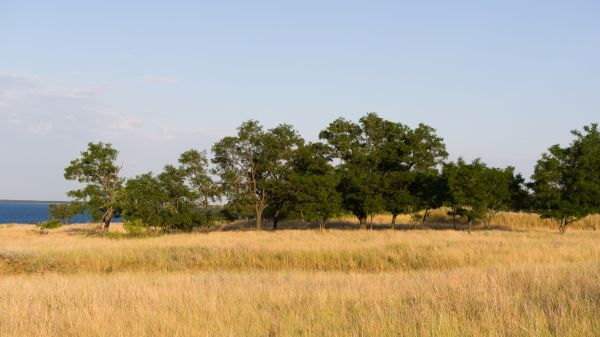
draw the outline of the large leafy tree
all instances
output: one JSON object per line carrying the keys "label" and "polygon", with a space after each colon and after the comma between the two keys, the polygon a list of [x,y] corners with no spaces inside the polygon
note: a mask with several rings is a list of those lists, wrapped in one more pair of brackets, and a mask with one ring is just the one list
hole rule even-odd
{"label": "large leafy tree", "polygon": [[[373,112],[361,117],[358,125],[344,119],[339,119],[330,124],[320,135],[328,144],[334,157],[341,163],[338,167],[341,174],[340,190],[343,196],[344,207],[355,214],[363,228],[368,215],[383,210],[389,211],[392,215],[392,226],[395,226],[397,215],[411,211],[415,211],[422,205],[434,203],[434,198],[423,194],[416,196],[413,190],[415,181],[419,174],[435,174],[439,166],[447,156],[445,145],[433,128],[423,124],[414,129],[404,125],[383,119]],[[418,197],[426,198],[422,202]]]}
{"label": "large leafy tree", "polygon": [[213,146],[215,173],[220,177],[222,189],[229,205],[242,212],[252,212],[256,220],[256,228],[261,230],[263,212],[273,202],[278,190],[285,187],[285,177],[289,171],[289,162],[294,151],[303,141],[297,132],[289,125],[283,124],[266,131],[257,121],[251,120],[242,124],[238,129],[238,135],[223,138]]}
{"label": "large leafy tree", "polygon": [[392,214],[392,226],[395,226],[395,221],[398,214],[412,211],[414,212],[425,209],[424,221],[427,217],[428,211],[432,208],[439,207],[444,194],[438,183],[438,168],[448,156],[443,139],[437,136],[435,129],[421,123],[417,128],[412,129],[399,123],[387,122],[386,137],[377,154],[384,183],[383,194],[386,201],[386,210]]}
{"label": "large leafy tree", "polygon": [[217,185],[213,180],[209,172],[208,162],[205,153],[192,149],[181,154],[178,167],[167,165],[161,173],[155,176],[151,173],[143,174],[127,181],[123,195],[123,204],[124,214],[131,220],[140,220],[144,226],[157,227],[167,230],[178,230],[189,231],[196,227],[203,227],[210,228],[211,216],[210,204],[219,198],[219,190]]}
{"label": "large leafy tree", "polygon": [[576,130],[571,132],[575,139],[566,147],[555,145],[549,148],[547,153],[543,154],[541,159],[537,162],[532,179],[531,187],[534,192],[535,202],[535,208],[542,217],[555,219],[558,224],[560,233],[564,233],[569,224],[589,214],[600,211],[600,150],[600,134],[597,123],[585,126],[582,131]]}
{"label": "large leafy tree", "polygon": [[320,133],[320,138],[327,142],[331,156],[339,162],[338,169],[340,180],[337,190],[341,193],[344,208],[354,214],[359,220],[361,230],[366,228],[367,217],[383,209],[383,199],[381,195],[381,176],[377,170],[377,159],[373,149],[382,142],[382,135],[376,124],[380,122],[374,113],[362,118],[360,125],[342,118],[336,120]]}
{"label": "large leafy tree", "polygon": [[207,226],[210,222],[209,209],[204,203],[206,199],[199,194],[187,181],[189,172],[184,168],[167,165],[161,173],[155,176],[151,173],[143,174],[127,181],[123,195],[123,203],[124,215],[130,220],[140,220],[144,226],[155,227],[168,231],[176,230],[181,231],[190,231],[196,227]]}
{"label": "large leafy tree", "polygon": [[204,151],[202,152],[192,149],[181,154],[179,160],[180,168],[184,173],[185,178],[190,188],[195,195],[195,198],[203,209],[208,210],[211,203],[217,201],[220,196],[220,190],[218,185],[213,179],[209,170],[209,162]]}
{"label": "large leafy tree", "polygon": [[454,217],[459,216],[465,217],[469,225],[469,231],[471,230],[473,221],[477,219],[485,220],[488,225],[491,216],[495,212],[507,208],[510,203],[511,197],[511,192],[510,188],[514,170],[510,167],[506,169],[494,168],[489,167],[479,159],[477,159],[470,163],[466,163],[463,159],[459,159],[456,163],[450,163],[444,166],[443,175],[448,187],[448,201],[449,205],[452,209],[451,213]]}
{"label": "large leafy tree", "polygon": [[68,192],[68,195],[85,207],[95,221],[102,223],[105,230],[108,230],[113,218],[118,212],[118,195],[123,184],[123,180],[119,175],[121,168],[117,163],[118,151],[109,144],[101,143],[89,143],[87,150],[81,153],[81,157],[72,161],[65,171],[64,175],[67,180],[73,180],[85,185],[83,188]]}
{"label": "large leafy tree", "polygon": [[320,230],[325,229],[326,223],[332,218],[340,214],[342,207],[342,199],[340,194],[336,189],[339,183],[339,177],[331,164],[327,149],[323,144],[318,143],[314,143],[299,148],[294,155],[292,162],[293,172],[290,179],[291,185],[294,186],[290,189],[295,195],[296,201],[295,206],[307,219],[318,221]]}

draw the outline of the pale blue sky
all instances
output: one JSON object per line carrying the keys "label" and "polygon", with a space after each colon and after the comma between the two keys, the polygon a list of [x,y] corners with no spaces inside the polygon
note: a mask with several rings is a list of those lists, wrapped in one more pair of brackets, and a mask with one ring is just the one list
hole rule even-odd
{"label": "pale blue sky", "polygon": [[315,139],[320,129],[339,116],[354,119],[372,110],[387,118],[414,126],[421,121],[434,126],[445,140],[453,159],[460,155],[470,159],[478,157],[495,166],[513,165],[528,176],[540,154],[551,144],[569,142],[569,130],[600,120],[600,1],[242,1],[64,1],[0,0],[0,148],[3,160],[0,170],[0,199],[63,199],[70,186],[62,177],[63,168],[91,141],[111,141],[121,152],[125,175],[130,176],[174,162],[180,153],[189,148],[205,149],[221,137],[233,133],[242,120],[256,118],[269,127],[285,121],[294,125],[309,139]]}

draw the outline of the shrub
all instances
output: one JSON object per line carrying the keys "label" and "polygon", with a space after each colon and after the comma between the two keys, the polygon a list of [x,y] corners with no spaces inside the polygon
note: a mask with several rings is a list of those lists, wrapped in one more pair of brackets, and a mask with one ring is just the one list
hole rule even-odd
{"label": "shrub", "polygon": [[136,220],[125,220],[124,224],[123,225],[124,229],[127,231],[128,235],[136,237],[145,235],[147,231],[144,224],[142,220],[138,219],[134,219]]}
{"label": "shrub", "polygon": [[41,230],[39,231],[43,234],[47,234],[48,229],[53,229],[61,227],[63,224],[60,220],[54,219],[53,219],[46,221],[37,223],[36,226]]}

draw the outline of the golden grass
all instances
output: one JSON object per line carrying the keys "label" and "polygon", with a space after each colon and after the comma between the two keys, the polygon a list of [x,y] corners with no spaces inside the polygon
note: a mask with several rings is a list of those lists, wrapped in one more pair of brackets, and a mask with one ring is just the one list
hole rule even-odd
{"label": "golden grass", "polygon": [[309,231],[287,230],[276,232],[219,232],[169,235],[140,239],[112,240],[102,237],[81,235],[86,226],[70,226],[43,236],[30,227],[19,226],[1,231],[0,248],[0,274],[56,272],[60,273],[140,271],[146,272],[161,271],[307,271],[382,272],[418,270],[444,270],[453,268],[534,263],[552,263],[564,261],[585,261],[595,258],[600,259],[600,232],[572,230],[563,236],[547,230],[529,231],[525,233],[508,231],[483,231],[475,236],[462,231],[441,231],[429,230],[407,231]]}
{"label": "golden grass", "polygon": [[[600,232],[574,229],[560,236],[554,228],[535,228],[516,230],[478,230],[470,234],[463,231],[420,229],[362,231],[340,230],[285,230],[277,232],[244,232],[240,231],[182,234],[148,238],[115,240],[87,235],[91,225],[76,225],[50,231],[49,235],[41,235],[30,226],[0,226],[0,336],[426,336],[600,336]],[[113,230],[122,231],[118,225]]]}
{"label": "golden grass", "polygon": [[[511,229],[538,228],[557,229],[558,225],[556,221],[551,219],[542,219],[538,214],[523,212],[498,212],[492,215],[490,226],[494,228]],[[449,208],[441,208],[430,211],[428,216],[428,220],[425,225],[450,228],[453,221],[451,217],[447,215]],[[570,229],[596,229],[600,228],[600,214],[594,214],[586,217],[569,225]],[[420,221],[417,221],[412,215],[406,214],[398,215],[397,223],[404,225],[420,225]],[[391,222],[391,215],[387,214],[380,214],[373,217],[373,224],[381,226],[389,226]],[[345,216],[333,222],[345,222],[355,224],[357,223],[356,218],[351,216]],[[458,219],[458,225],[465,225],[463,219]],[[423,211],[418,214],[423,216]]]}

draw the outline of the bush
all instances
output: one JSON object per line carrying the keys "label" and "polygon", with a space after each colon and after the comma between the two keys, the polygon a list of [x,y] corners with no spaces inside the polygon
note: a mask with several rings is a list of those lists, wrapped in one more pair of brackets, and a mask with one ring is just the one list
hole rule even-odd
{"label": "bush", "polygon": [[142,220],[138,219],[134,219],[136,220],[125,220],[124,224],[123,225],[124,229],[127,231],[128,235],[137,237],[145,235],[147,231],[144,224]]}
{"label": "bush", "polygon": [[47,234],[48,229],[55,229],[61,227],[63,224],[60,220],[54,219],[43,222],[40,222],[35,225],[40,229],[40,230],[42,234]]}

